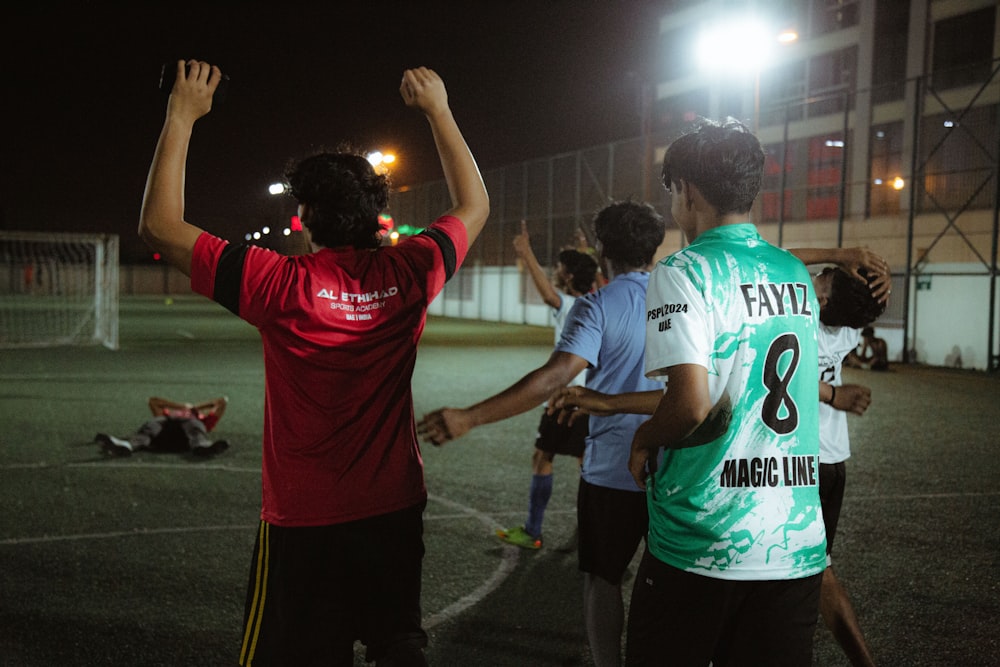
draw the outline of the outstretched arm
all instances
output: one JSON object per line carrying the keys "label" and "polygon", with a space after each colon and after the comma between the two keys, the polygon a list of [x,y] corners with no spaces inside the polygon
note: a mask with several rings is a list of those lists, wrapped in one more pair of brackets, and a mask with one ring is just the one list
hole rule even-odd
{"label": "outstretched arm", "polygon": [[544,302],[553,309],[558,309],[561,303],[561,297],[548,278],[538,261],[531,246],[526,221],[521,220],[521,233],[514,237],[513,243],[515,251],[527,270]]}
{"label": "outstretched arm", "polygon": [[561,424],[568,419],[568,424],[572,425],[580,416],[587,415],[605,416],[622,413],[643,414],[653,414],[663,394],[662,390],[652,390],[644,392],[629,392],[618,394],[606,394],[578,385],[558,389],[549,399],[547,411],[550,415],[558,413],[558,420]]}
{"label": "outstretched arm", "polygon": [[582,357],[566,352],[554,352],[545,364],[524,376],[517,382],[501,392],[467,408],[442,408],[426,415],[418,424],[418,432],[424,440],[439,445],[462,436],[476,426],[496,422],[522,413],[539,405],[558,388],[565,385],[589,365]]}
{"label": "outstretched arm", "polygon": [[184,221],[184,183],[186,162],[190,140],[195,122],[211,110],[212,97],[222,77],[220,69],[207,63],[190,60],[185,74],[185,63],[178,60],[176,80],[168,102],[166,116],[147,179],[141,210],[138,232],[140,237],[153,249],[160,252],[168,262],[186,275],[190,275],[191,256],[194,245],[202,230]]}
{"label": "outstretched arm", "polygon": [[489,213],[489,201],[487,192],[474,158],[466,144],[449,107],[444,83],[434,71],[424,67],[405,70],[399,92],[407,106],[420,110],[428,119],[437,148],[453,205],[448,214],[460,219],[466,227],[469,245],[473,242],[483,228]]}

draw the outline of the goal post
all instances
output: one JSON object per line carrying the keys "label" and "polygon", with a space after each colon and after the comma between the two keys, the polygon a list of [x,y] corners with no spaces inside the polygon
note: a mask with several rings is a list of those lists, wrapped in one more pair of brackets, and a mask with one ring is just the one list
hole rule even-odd
{"label": "goal post", "polygon": [[113,234],[0,231],[0,348],[37,347],[74,345],[103,345],[111,349],[118,349],[119,263],[119,238]]}

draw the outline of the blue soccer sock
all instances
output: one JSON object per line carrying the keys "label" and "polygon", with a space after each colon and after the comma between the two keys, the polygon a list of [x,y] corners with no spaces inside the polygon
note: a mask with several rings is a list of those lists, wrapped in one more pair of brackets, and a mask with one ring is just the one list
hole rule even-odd
{"label": "blue soccer sock", "polygon": [[528,516],[525,526],[525,531],[534,537],[540,537],[542,533],[542,525],[547,505],[552,494],[553,484],[553,476],[551,473],[546,475],[533,474],[530,487]]}

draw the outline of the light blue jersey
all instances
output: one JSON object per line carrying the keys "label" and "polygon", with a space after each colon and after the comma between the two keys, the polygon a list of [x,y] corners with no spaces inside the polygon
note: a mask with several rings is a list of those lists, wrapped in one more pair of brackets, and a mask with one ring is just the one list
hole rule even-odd
{"label": "light blue jersey", "polygon": [[[596,391],[611,394],[662,389],[663,384],[645,377],[643,360],[645,341],[644,331],[646,292],[650,274],[643,272],[634,272],[616,276],[609,284],[596,292],[577,298],[555,351],[573,353],[589,362],[585,386]],[[632,439],[638,426],[649,418],[644,415],[623,414],[604,417],[590,416],[589,431],[581,474],[584,480],[594,485],[641,493],[628,469],[628,462]]]}

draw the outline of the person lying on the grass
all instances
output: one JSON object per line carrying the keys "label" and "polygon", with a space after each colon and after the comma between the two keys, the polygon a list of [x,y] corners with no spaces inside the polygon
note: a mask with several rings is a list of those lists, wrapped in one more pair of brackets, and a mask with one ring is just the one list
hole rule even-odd
{"label": "person lying on the grass", "polygon": [[151,397],[147,403],[154,418],[147,421],[134,433],[125,438],[120,438],[99,432],[94,439],[102,445],[102,451],[113,455],[125,456],[142,449],[164,452],[178,452],[191,451],[194,455],[207,456],[217,454],[227,449],[229,445],[227,440],[210,440],[208,433],[213,430],[225,411],[228,401],[228,397],[222,396],[198,404],[182,403],[158,397]]}

